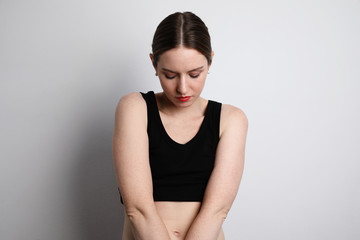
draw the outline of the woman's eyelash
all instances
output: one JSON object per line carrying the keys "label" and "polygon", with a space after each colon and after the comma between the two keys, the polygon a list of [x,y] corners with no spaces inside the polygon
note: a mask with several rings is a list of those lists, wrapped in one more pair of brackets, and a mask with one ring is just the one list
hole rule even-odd
{"label": "woman's eyelash", "polygon": [[198,78],[200,74],[196,74],[198,75],[190,75],[191,78]]}
{"label": "woman's eyelash", "polygon": [[[177,76],[176,75],[172,76],[170,76],[166,74],[165,73],[165,77],[168,79],[173,79]],[[197,78],[201,75],[200,74],[192,75],[194,74],[190,74],[188,75],[192,78]]]}
{"label": "woman's eyelash", "polygon": [[170,76],[166,74],[165,73],[165,77],[168,79],[173,79],[177,76],[176,75],[172,76]]}

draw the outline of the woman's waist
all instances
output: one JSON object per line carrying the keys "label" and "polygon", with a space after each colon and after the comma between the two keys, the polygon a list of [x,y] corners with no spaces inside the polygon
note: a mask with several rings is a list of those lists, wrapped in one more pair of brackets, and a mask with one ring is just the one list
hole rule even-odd
{"label": "woman's waist", "polygon": [[156,201],[155,204],[157,210],[160,216],[167,228],[171,237],[174,237],[174,239],[183,239],[185,236],[191,224],[197,215],[199,211],[201,206],[201,202],[183,202],[161,201]]}
{"label": "woman's waist", "polygon": [[[201,202],[187,202],[165,201],[155,201],[155,206],[159,215],[166,227],[172,240],[181,240],[185,239],[185,237],[193,221],[196,217],[201,207]],[[125,216],[125,220],[124,231],[126,233],[123,237],[124,240],[133,240],[132,230],[130,228],[130,224],[127,216]],[[224,236],[221,228],[220,234],[217,240],[224,240]],[[128,224],[125,223],[128,222]]]}

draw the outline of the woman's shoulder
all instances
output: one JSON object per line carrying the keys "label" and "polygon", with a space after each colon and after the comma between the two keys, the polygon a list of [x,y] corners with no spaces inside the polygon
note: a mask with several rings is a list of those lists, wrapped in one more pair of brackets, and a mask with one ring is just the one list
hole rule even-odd
{"label": "woman's shoulder", "polygon": [[117,115],[121,114],[128,114],[135,117],[141,115],[146,114],[146,103],[144,99],[141,94],[142,93],[136,92],[132,92],[121,97],[119,101],[118,102],[116,109],[116,113]]}
{"label": "woman's shoulder", "polygon": [[129,93],[121,97],[118,103],[118,106],[137,107],[138,107],[146,105],[145,101],[140,92],[131,92],[133,93]]}
{"label": "woman's shoulder", "polygon": [[221,118],[223,118],[225,120],[243,121],[247,121],[247,118],[245,112],[241,109],[235,106],[228,104],[222,104],[221,113]]}
{"label": "woman's shoulder", "polygon": [[241,109],[232,105],[228,104],[222,104],[221,113],[220,124],[221,132],[223,132],[230,129],[234,130],[240,128],[244,130],[247,130],[248,124],[248,119],[244,111]]}
{"label": "woman's shoulder", "polygon": [[120,98],[119,103],[132,104],[138,104],[142,102],[143,98],[140,92],[131,92],[133,93],[129,93],[125,95]]}

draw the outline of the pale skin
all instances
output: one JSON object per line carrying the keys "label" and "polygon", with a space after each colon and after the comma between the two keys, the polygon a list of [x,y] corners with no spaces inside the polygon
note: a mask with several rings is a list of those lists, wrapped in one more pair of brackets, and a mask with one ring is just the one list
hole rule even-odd
{"label": "pale skin", "polygon": [[[204,197],[203,202],[154,202],[152,192],[152,183],[148,152],[147,119],[147,110],[145,101],[139,93],[132,93],[121,98],[116,110],[115,124],[113,142],[113,153],[119,188],[122,194],[125,210],[125,219],[123,240],[140,239],[155,240],[221,240],[225,239],[222,226],[238,191],[244,165],[245,145],[248,123],[246,116],[243,111],[231,105],[223,104],[221,113],[219,134],[220,138],[216,152],[215,165],[207,186]],[[210,67],[205,57],[196,50],[183,47],[178,47],[167,51],[161,55],[155,69],[164,92],[156,93],[156,98],[162,122],[168,135],[176,142],[183,144],[191,140],[197,133],[203,120],[208,101],[200,96]],[[179,97],[191,97],[186,101],[180,101]]]}

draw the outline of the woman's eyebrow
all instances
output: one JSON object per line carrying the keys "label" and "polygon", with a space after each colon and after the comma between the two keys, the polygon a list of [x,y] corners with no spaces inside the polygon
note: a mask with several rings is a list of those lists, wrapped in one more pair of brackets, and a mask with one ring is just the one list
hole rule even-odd
{"label": "woman's eyebrow", "polygon": [[204,66],[200,66],[202,67],[199,67],[189,71],[189,72],[201,70],[205,67]]}
{"label": "woman's eyebrow", "polygon": [[164,68],[162,68],[163,71],[172,72],[170,73],[175,73],[177,72]]}
{"label": "woman's eyebrow", "polygon": [[[196,68],[189,71],[188,72],[196,71],[201,70],[205,67],[203,66]],[[165,71],[173,73],[178,73],[176,72],[166,68],[162,68],[163,71]]]}

